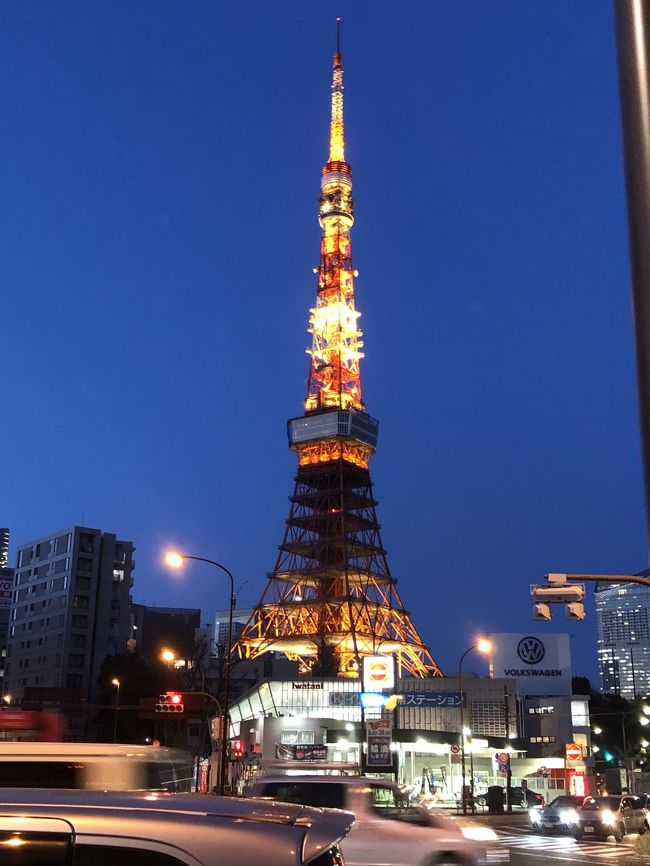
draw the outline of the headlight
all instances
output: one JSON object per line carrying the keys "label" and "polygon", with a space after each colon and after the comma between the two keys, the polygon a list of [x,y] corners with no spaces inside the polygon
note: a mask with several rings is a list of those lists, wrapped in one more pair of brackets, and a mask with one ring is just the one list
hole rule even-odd
{"label": "headlight", "polygon": [[529,809],[529,816],[531,820],[533,823],[537,823],[540,821],[541,815],[538,809]]}
{"label": "headlight", "polygon": [[487,827],[473,826],[461,827],[462,836],[473,841],[481,842],[494,841],[498,838],[496,833],[491,829]]}
{"label": "headlight", "polygon": [[570,809],[568,810],[561,810],[559,814],[561,822],[565,824],[577,824],[579,821],[579,817],[576,810]]}
{"label": "headlight", "polygon": [[615,815],[609,810],[604,810],[601,814],[601,818],[602,822],[607,824],[611,824],[615,823],[616,819]]}

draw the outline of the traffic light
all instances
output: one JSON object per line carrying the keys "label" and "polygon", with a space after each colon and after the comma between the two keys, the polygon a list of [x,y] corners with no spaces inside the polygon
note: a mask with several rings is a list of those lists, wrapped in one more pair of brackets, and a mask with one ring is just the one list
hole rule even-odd
{"label": "traffic light", "polygon": [[609,762],[614,760],[614,755],[610,752],[605,750],[604,755],[605,760]]}
{"label": "traffic light", "polygon": [[159,695],[155,708],[155,713],[183,714],[184,710],[183,694],[176,692],[167,692]]}
{"label": "traffic light", "polygon": [[241,760],[244,755],[244,745],[242,740],[238,738],[230,741],[230,756],[232,760]]}
{"label": "traffic light", "polygon": [[570,620],[583,620],[585,616],[583,601],[585,597],[585,584],[566,583],[566,575],[552,574],[547,575],[549,585],[531,585],[530,592],[534,602],[534,619],[548,621],[552,618],[551,604],[564,603],[566,618]]}

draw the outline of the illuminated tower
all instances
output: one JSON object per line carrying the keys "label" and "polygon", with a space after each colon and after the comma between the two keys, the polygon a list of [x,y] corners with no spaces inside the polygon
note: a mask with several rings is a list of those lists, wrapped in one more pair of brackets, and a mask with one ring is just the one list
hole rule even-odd
{"label": "illuminated tower", "polygon": [[360,364],[362,343],[355,306],[350,231],[354,221],[351,169],[345,158],[342,57],[337,38],[333,67],[329,158],[322,171],[319,218],[322,233],[316,304],[310,312],[309,328],[312,338],[309,375],[304,415],[288,422],[289,445],[298,454],[298,467],[285,533],[274,568],[261,599],[238,640],[239,654],[251,658],[268,651],[279,651],[301,661],[303,672],[356,676],[362,656],[394,652],[400,673],[432,677],[441,674],[404,608],[382,546],[368,466],[376,446],[379,423],[366,413],[361,394]]}

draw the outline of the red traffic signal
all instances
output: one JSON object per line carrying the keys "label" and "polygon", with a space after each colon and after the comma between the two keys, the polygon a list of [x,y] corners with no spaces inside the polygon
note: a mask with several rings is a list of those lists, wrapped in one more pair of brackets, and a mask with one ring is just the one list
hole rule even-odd
{"label": "red traffic signal", "polygon": [[173,692],[167,692],[160,695],[155,706],[155,713],[184,713],[183,695],[181,693]]}
{"label": "red traffic signal", "polygon": [[232,760],[239,760],[243,758],[244,752],[244,745],[241,739],[238,738],[231,741],[231,747],[230,752]]}

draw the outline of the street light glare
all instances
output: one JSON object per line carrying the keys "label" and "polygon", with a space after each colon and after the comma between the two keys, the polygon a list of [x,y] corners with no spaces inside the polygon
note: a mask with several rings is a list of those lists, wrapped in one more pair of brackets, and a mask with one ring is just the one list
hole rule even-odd
{"label": "street light glare", "polygon": [[593,732],[595,735],[599,735],[602,733],[602,729],[599,727],[594,727]]}
{"label": "street light glare", "polygon": [[165,554],[164,560],[166,564],[170,567],[175,568],[179,568],[183,565],[184,557],[179,553],[175,551],[170,551]]}
{"label": "street light glare", "polygon": [[166,649],[161,652],[161,659],[166,662],[169,663],[173,662],[176,658],[175,654],[171,649]]}
{"label": "street light glare", "polygon": [[646,717],[647,716],[643,716],[639,718],[639,723],[643,726],[647,726],[650,722],[650,718]]}
{"label": "street light glare", "polygon": [[482,653],[490,653],[492,649],[492,641],[486,638],[479,638],[476,645],[477,650]]}
{"label": "street light glare", "polygon": [[112,684],[117,687],[118,686],[120,685],[120,680],[116,678],[113,678],[111,681]]}

